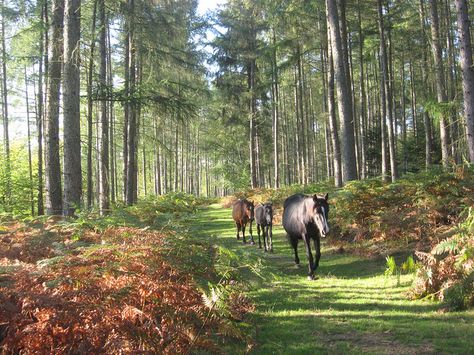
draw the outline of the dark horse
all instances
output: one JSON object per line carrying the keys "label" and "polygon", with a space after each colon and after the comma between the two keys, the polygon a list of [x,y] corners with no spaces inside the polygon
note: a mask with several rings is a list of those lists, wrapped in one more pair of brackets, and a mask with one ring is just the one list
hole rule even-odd
{"label": "dark horse", "polygon": [[255,221],[257,226],[257,230],[259,241],[259,248],[261,248],[260,232],[262,229],[264,249],[265,253],[268,250],[273,252],[272,229],[273,211],[271,203],[267,203],[259,205],[255,208]]}
{"label": "dark horse", "polygon": [[[327,193],[323,198],[316,195],[310,196],[300,194],[296,194],[289,197],[285,200],[284,205],[283,219],[282,223],[291,244],[294,250],[295,256],[295,263],[298,265],[300,261],[297,252],[298,239],[302,239],[305,243],[306,252],[308,260],[308,279],[314,279],[314,272],[319,265],[320,255],[320,236],[324,237],[329,231],[329,227],[327,222],[329,210],[328,197]],[[310,240],[313,239],[316,252],[316,259],[313,264],[313,256],[311,252]]]}
{"label": "dark horse", "polygon": [[254,219],[254,202],[244,199],[239,199],[233,204],[232,217],[236,224],[237,230],[237,240],[241,239],[239,235],[241,229],[243,236],[243,243],[246,243],[245,233],[245,229],[248,222],[250,222],[250,226],[249,230],[251,238],[251,243],[254,244],[254,241],[252,233],[252,223]]}

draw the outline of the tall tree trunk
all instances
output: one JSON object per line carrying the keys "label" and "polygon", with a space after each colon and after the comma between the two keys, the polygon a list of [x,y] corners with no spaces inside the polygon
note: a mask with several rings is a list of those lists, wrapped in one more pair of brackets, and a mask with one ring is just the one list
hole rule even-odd
{"label": "tall tree trunk", "polygon": [[[44,38],[45,30],[41,29],[40,34],[40,56],[39,65],[38,82],[37,105],[36,125],[37,133],[38,155],[38,178],[37,205],[38,215],[40,216],[44,214],[43,187],[43,122],[44,114],[43,75],[43,66],[45,59],[45,51]],[[46,6],[43,4],[41,8],[41,17],[42,25],[47,29],[45,18]]]}
{"label": "tall tree trunk", "polygon": [[299,125],[298,134],[300,145],[299,149],[300,155],[300,165],[301,183],[307,185],[307,136],[305,120],[305,111],[303,103],[303,98],[304,94],[303,87],[302,64],[301,53],[301,45],[298,40],[296,51],[297,64],[296,69],[296,93],[295,91],[296,99],[297,111],[299,114]]}
{"label": "tall tree trunk", "polygon": [[129,0],[129,20],[130,24],[128,38],[129,59],[128,68],[128,83],[129,87],[128,108],[128,129],[127,154],[128,152],[127,165],[126,192],[126,201],[127,205],[131,205],[135,203],[135,198],[137,187],[135,183],[136,181],[136,147],[137,125],[137,105],[131,101],[131,97],[135,93],[136,73],[136,55],[134,27],[134,0]]}
{"label": "tall tree trunk", "polygon": [[[428,80],[428,74],[427,70],[428,66],[428,59],[426,47],[427,47],[427,35],[425,29],[425,21],[424,0],[420,0],[419,8],[420,20],[420,25],[422,32],[422,63],[421,67],[422,73],[422,82],[427,84]],[[423,111],[423,120],[425,128],[425,166],[427,170],[432,164],[432,149],[433,145],[432,138],[432,127],[431,120],[427,111],[426,108]],[[416,117],[414,117],[414,127],[416,127]],[[423,98],[426,105],[426,93]]]}
{"label": "tall tree trunk", "polygon": [[460,62],[462,71],[462,77],[464,112],[464,116],[466,127],[466,138],[470,162],[474,164],[474,70],[472,56],[472,50],[470,32],[470,24],[467,0],[456,0],[457,23],[458,27],[460,44],[460,52],[461,58]]}
{"label": "tall tree trunk", "polygon": [[93,139],[93,92],[92,94],[94,71],[94,53],[96,40],[95,36],[96,26],[96,16],[98,0],[94,0],[94,3],[92,19],[92,39],[90,45],[90,54],[88,68],[87,97],[88,110],[87,111],[87,185],[87,207],[89,210],[92,206],[93,200],[93,167],[92,163]]}
{"label": "tall tree trunk", "polygon": [[[380,41],[380,57],[382,77],[381,79],[383,84],[381,86],[382,91],[381,95],[382,111],[382,132],[385,132],[385,124],[387,126],[389,145],[391,176],[391,181],[393,182],[397,179],[398,175],[396,159],[395,142],[393,118],[392,97],[389,73],[387,50],[384,31],[383,12],[382,1],[378,0],[378,21]],[[386,177],[386,167],[383,163],[382,168],[382,177],[385,181]]]}
{"label": "tall tree trunk", "polygon": [[331,0],[326,0],[326,4],[328,25],[330,29],[331,37],[331,44],[334,62],[335,72],[335,79],[337,90],[339,115],[341,123],[342,145],[342,159],[343,181],[346,182],[357,179],[356,158],[355,154],[354,131],[351,96],[349,88],[349,84],[345,70],[346,65],[343,58],[343,51],[339,29],[339,23],[336,4]]}
{"label": "tall tree trunk", "polygon": [[251,60],[249,64],[248,73],[248,89],[250,94],[249,103],[249,119],[250,127],[249,131],[250,135],[249,140],[250,167],[251,183],[251,187],[254,188],[258,187],[258,181],[256,160],[256,156],[255,152],[256,148],[256,129],[255,125],[256,111],[255,82],[255,60]]}
{"label": "tall tree trunk", "polygon": [[[454,45],[452,23],[452,14],[449,0],[444,0],[445,7],[446,37],[447,59],[447,86],[448,100],[455,101],[456,97],[456,80],[455,75],[456,69],[454,49]],[[451,154],[455,163],[460,165],[461,161],[461,156],[459,148],[460,135],[458,123],[458,116],[456,110],[453,109],[450,116],[451,120],[448,124],[450,125],[451,141]]]}
{"label": "tall tree trunk", "polygon": [[[432,51],[435,67],[435,78],[438,104],[442,104],[447,102],[447,97],[445,89],[445,79],[443,62],[442,57],[442,50],[440,40],[440,36],[437,0],[430,0],[431,5],[430,8],[431,25],[432,47]],[[441,153],[442,151],[442,164],[445,169],[448,168],[450,156],[449,151],[449,135],[447,121],[444,113],[442,113],[440,119]]]}
{"label": "tall tree trunk", "polygon": [[106,31],[107,27],[105,9],[105,0],[99,0],[99,18],[100,24],[99,47],[100,63],[99,80],[101,97],[100,106],[100,123],[98,135],[100,138],[99,165],[99,210],[101,215],[107,214],[110,209],[110,200],[109,193],[110,189],[109,182],[109,126],[107,78],[107,58],[106,35]]}
{"label": "tall tree trunk", "polygon": [[60,93],[63,41],[62,37],[63,31],[64,7],[64,0],[53,0],[52,5],[52,18],[51,22],[52,34],[49,51],[48,85],[49,83],[46,124],[46,192],[46,207],[48,215],[58,215],[62,213],[62,203],[61,180],[60,164],[59,143],[59,107]]}
{"label": "tall tree trunk", "polygon": [[28,90],[28,84],[26,66],[24,68],[25,96],[25,101],[27,120],[27,135],[28,157],[28,167],[29,173],[30,193],[31,215],[34,216],[35,212],[34,189],[33,183],[32,160],[31,138],[30,123],[30,110]]}
{"label": "tall tree trunk", "polygon": [[329,47],[328,52],[328,115],[329,125],[332,143],[333,153],[333,162],[334,172],[335,186],[339,188],[343,186],[342,175],[342,169],[341,160],[340,145],[339,141],[337,121],[336,116],[336,108],[334,88],[334,71],[333,56],[331,47]]}
{"label": "tall tree trunk", "polygon": [[68,216],[73,215],[75,210],[81,204],[82,186],[81,159],[80,124],[80,47],[80,12],[81,0],[65,0],[64,53],[64,91],[63,95],[64,117],[64,215]]}
{"label": "tall tree trunk", "polygon": [[[116,159],[115,136],[115,125],[114,104],[114,100],[109,100],[109,118],[110,116],[109,125],[110,130],[109,137],[109,143],[110,159],[109,163],[110,167],[110,198],[112,203],[115,203],[117,194],[117,178]],[[107,42],[107,78],[108,92],[113,92],[113,81],[112,62],[110,28],[110,24],[108,18],[106,18]]]}
{"label": "tall tree trunk", "polygon": [[3,116],[3,128],[4,142],[5,164],[5,209],[10,211],[12,196],[11,165],[10,150],[9,127],[8,100],[7,70],[6,63],[7,60],[5,30],[6,23],[5,18],[5,1],[2,0],[1,5],[1,36],[2,58],[2,86]]}
{"label": "tall tree trunk", "polygon": [[366,141],[365,139],[366,129],[365,125],[367,112],[367,105],[365,89],[364,80],[365,82],[364,67],[364,52],[363,54],[364,38],[362,32],[362,25],[360,4],[360,0],[358,2],[358,23],[359,45],[359,87],[360,115],[359,122],[360,135],[359,133],[360,141],[360,160],[361,164],[360,169],[360,173],[361,179],[365,179],[367,170],[366,163]]}
{"label": "tall tree trunk", "polygon": [[279,167],[279,159],[280,161],[279,152],[278,142],[279,134],[279,78],[277,62],[276,49],[276,40],[275,31],[276,30],[272,29],[272,41],[273,46],[272,67],[272,125],[273,140],[274,176],[274,187],[275,189],[279,188],[280,184]]}

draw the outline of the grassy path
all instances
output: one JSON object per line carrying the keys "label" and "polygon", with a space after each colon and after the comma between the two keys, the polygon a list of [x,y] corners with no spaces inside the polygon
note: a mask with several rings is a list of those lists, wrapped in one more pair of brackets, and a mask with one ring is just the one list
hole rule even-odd
{"label": "grassy path", "polygon": [[402,276],[398,283],[396,277],[387,277],[383,275],[385,260],[371,260],[347,254],[339,254],[325,248],[323,243],[322,257],[316,281],[306,281],[306,259],[302,243],[300,245],[302,268],[295,268],[291,251],[280,226],[274,227],[274,254],[266,254],[256,246],[244,245],[236,240],[230,209],[224,209],[216,204],[199,211],[191,223],[191,232],[200,238],[214,236],[215,242],[230,249],[242,256],[242,260],[257,260],[261,257],[264,268],[264,280],[253,283],[249,294],[257,305],[252,321],[256,328],[256,345],[251,352],[258,354],[315,354],[326,353],[425,354],[466,354],[474,352],[474,312],[454,313],[442,313],[439,304],[426,301],[410,301],[403,295],[408,289],[413,276]]}

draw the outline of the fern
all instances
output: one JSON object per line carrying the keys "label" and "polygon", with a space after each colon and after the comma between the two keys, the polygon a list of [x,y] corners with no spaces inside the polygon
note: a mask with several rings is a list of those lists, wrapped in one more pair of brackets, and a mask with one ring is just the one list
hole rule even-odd
{"label": "fern", "polygon": [[396,262],[393,256],[387,256],[386,259],[386,265],[387,267],[384,273],[384,275],[389,276],[394,275],[396,274],[398,269],[396,263]]}

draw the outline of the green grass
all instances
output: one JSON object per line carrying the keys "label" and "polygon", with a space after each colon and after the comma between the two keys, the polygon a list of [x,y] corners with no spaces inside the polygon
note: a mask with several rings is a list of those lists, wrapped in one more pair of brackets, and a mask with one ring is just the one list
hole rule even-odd
{"label": "green grass", "polygon": [[[316,272],[318,279],[314,281],[306,280],[306,258],[303,245],[299,242],[301,265],[300,269],[294,266],[292,252],[280,226],[274,226],[274,254],[266,254],[256,246],[244,245],[236,240],[230,209],[224,209],[217,205],[199,209],[197,214],[188,220],[190,231],[196,238],[210,238],[213,243],[229,249],[237,254],[242,264],[261,263],[260,278],[249,276],[248,294],[256,304],[256,311],[248,317],[254,326],[255,343],[251,352],[256,354],[375,353],[394,353],[407,354],[424,353],[469,354],[474,350],[474,312],[444,313],[439,303],[407,300],[406,295],[414,275],[402,275],[397,287],[397,276],[384,276],[385,259],[366,259],[348,254],[337,254],[323,244],[320,267]],[[233,344],[230,352],[244,352],[248,344]]]}

